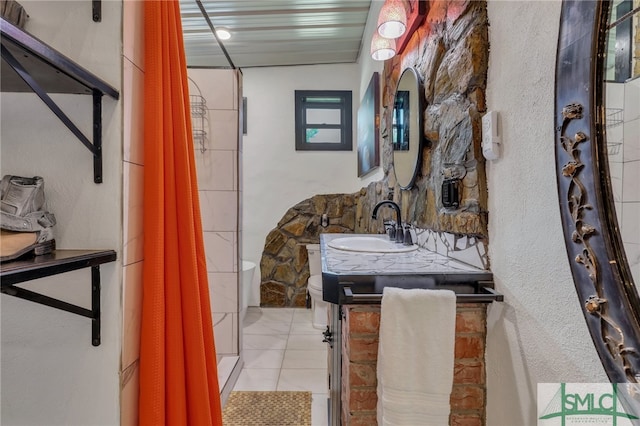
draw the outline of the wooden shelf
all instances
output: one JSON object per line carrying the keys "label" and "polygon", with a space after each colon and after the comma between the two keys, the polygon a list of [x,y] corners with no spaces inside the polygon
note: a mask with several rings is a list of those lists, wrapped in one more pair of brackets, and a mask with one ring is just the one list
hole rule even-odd
{"label": "wooden shelf", "polygon": [[[0,17],[0,43],[2,61],[0,81],[0,89],[4,92],[34,92],[60,120],[94,156],[94,183],[102,183],[102,96],[107,95],[117,100],[120,92],[81,66],[30,34]],[[93,96],[93,142],[78,128],[49,95],[49,93],[80,94]]]}
{"label": "wooden shelf", "polygon": [[[92,319],[92,342],[93,346],[99,346],[101,338],[100,333],[101,324],[100,305],[100,273],[99,268],[101,264],[112,262],[116,260],[116,252],[112,250],[56,250],[50,254],[0,264],[0,280],[2,293],[48,306]],[[15,285],[23,282],[81,269],[91,268],[91,282],[92,304],[91,309],[84,308],[25,289]]]}
{"label": "wooden shelf", "polygon": [[[115,99],[120,98],[117,90],[78,64],[30,34],[0,17],[1,44],[20,62],[25,69],[40,85],[47,93],[82,94],[91,94],[96,90]],[[2,72],[2,78],[0,85],[2,92],[30,92],[33,90],[23,80],[17,72],[10,67],[5,67],[3,63]]]}

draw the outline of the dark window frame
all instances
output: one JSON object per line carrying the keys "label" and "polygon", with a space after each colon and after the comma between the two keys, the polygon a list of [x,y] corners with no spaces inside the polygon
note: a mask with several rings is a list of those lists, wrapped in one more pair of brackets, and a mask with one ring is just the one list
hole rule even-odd
{"label": "dark window frame", "polygon": [[[353,134],[352,91],[338,90],[295,90],[295,147],[296,151],[352,151],[353,147]],[[307,109],[340,109],[341,125],[323,124],[306,125],[306,113]],[[309,128],[318,128],[341,129],[341,143],[306,143],[306,130]],[[337,103],[305,102],[306,97],[340,97],[343,102]]]}

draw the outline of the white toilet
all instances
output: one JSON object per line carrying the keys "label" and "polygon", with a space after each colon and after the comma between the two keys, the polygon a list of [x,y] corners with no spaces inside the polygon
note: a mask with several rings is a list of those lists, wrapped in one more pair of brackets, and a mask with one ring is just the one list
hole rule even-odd
{"label": "white toilet", "polygon": [[256,264],[252,262],[246,260],[242,260],[242,270],[240,278],[240,282],[242,287],[242,291],[241,318],[245,317],[251,298],[252,289],[254,285],[254,277],[256,266]]}
{"label": "white toilet", "polygon": [[328,302],[322,301],[322,273],[320,248],[319,244],[306,244],[308,256],[310,276],[307,282],[307,287],[312,303],[312,324],[314,328],[326,330],[328,319]]}

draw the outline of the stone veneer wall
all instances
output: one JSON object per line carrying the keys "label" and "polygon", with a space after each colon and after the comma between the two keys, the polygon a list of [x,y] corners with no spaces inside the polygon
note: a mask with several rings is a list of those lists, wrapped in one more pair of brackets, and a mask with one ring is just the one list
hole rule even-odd
{"label": "stone veneer wall", "polygon": [[[342,425],[347,426],[377,426],[376,414],[377,398],[377,379],[376,372],[380,318],[380,305],[346,305],[344,308],[345,318],[342,322]],[[458,304],[456,319],[453,386],[450,400],[451,410],[449,424],[453,426],[485,426],[486,384],[485,359],[484,359],[486,336],[486,304]]]}
{"label": "stone veneer wall", "polygon": [[[356,207],[360,194],[339,194],[335,195],[318,195],[304,201],[289,209],[275,229],[268,234],[260,265],[261,273],[261,306],[292,307],[304,307],[306,303],[306,284],[309,277],[308,256],[305,244],[318,244],[320,233],[353,233],[355,227]],[[327,216],[329,226],[323,227],[320,222],[323,215]]]}
{"label": "stone veneer wall", "polygon": [[[382,219],[392,218],[391,209],[381,209],[381,219],[374,221],[370,217],[374,206],[383,199],[392,199],[400,205],[403,221],[422,229],[487,239],[487,199],[484,161],[481,151],[481,114],[486,111],[485,96],[489,48],[486,1],[432,0],[426,19],[413,35],[403,53],[385,62],[382,78],[382,116],[381,123],[383,180],[372,184],[355,194],[318,195],[291,208],[267,237],[261,263],[261,306],[304,306],[308,274],[307,253],[302,244],[317,243],[321,232],[380,233]],[[413,66],[422,80],[426,104],[423,114],[425,140],[421,164],[414,187],[403,191],[395,182],[392,148],[388,133],[396,85],[402,70]],[[441,202],[441,186],[445,177],[459,177],[461,195],[459,208],[445,208]],[[331,222],[327,228],[319,228],[322,213],[327,213]]]}
{"label": "stone veneer wall", "polygon": [[[481,148],[481,114],[486,111],[485,96],[489,50],[488,35],[488,19],[485,1],[443,1],[429,1],[430,7],[424,23],[414,34],[402,54],[385,63],[383,78],[381,133],[383,140],[383,166],[389,187],[393,188],[394,200],[401,205],[404,219],[420,228],[442,232],[487,237],[487,201],[485,168]],[[394,181],[392,145],[389,136],[396,85],[402,71],[412,66],[421,78],[426,104],[422,116],[424,127],[424,146],[422,152],[422,162],[414,187],[404,192]],[[441,187],[445,178],[461,178],[460,207],[446,209],[441,203]]]}

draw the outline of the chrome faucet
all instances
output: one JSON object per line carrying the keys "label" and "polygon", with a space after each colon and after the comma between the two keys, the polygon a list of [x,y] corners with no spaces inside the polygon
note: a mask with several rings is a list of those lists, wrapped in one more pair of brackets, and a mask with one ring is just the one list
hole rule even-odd
{"label": "chrome faucet", "polygon": [[384,200],[378,203],[377,203],[373,210],[372,215],[372,219],[377,219],[377,213],[379,208],[384,205],[388,205],[394,209],[396,214],[396,220],[395,224],[392,224],[389,233],[389,237],[396,242],[402,243],[404,239],[402,230],[401,221],[401,214],[400,207],[395,202],[388,200]]}
{"label": "chrome faucet", "polygon": [[409,246],[413,245],[414,244],[413,239],[411,232],[412,227],[408,224],[405,224],[404,227],[403,244]]}

